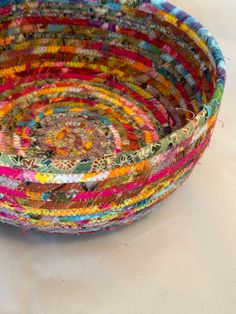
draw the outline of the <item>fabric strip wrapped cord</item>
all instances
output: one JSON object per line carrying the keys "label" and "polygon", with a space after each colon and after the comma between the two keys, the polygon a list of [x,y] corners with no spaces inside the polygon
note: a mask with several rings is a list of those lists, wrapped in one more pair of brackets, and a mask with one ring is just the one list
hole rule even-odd
{"label": "fabric strip wrapped cord", "polygon": [[192,17],[165,1],[122,1],[86,0],[82,1],[64,0],[2,0],[0,4],[0,152],[0,221],[28,229],[32,228],[46,232],[69,233],[92,233],[114,229],[131,223],[148,213],[153,205],[160,202],[179,187],[188,177],[209,143],[219,110],[225,83],[225,63],[219,46],[208,30]]}

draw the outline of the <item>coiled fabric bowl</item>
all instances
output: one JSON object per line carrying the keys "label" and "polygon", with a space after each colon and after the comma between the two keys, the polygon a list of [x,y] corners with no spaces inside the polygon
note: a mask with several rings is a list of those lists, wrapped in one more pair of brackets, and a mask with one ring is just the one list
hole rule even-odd
{"label": "coiled fabric bowl", "polygon": [[152,205],[158,203],[179,187],[189,175],[209,143],[217,116],[225,84],[224,59],[216,42],[209,32],[194,19],[179,9],[164,1],[49,0],[2,0],[0,4],[0,190],[0,220],[26,229],[34,228],[47,232],[70,233],[91,233],[115,229],[123,225],[129,224],[146,214]]}

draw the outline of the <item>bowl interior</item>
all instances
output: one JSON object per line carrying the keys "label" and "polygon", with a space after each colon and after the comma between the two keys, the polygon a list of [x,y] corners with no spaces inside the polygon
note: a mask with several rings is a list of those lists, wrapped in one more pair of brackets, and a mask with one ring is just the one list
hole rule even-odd
{"label": "bowl interior", "polygon": [[202,110],[203,106],[211,99],[216,82],[216,68],[210,52],[199,45],[197,41],[191,38],[180,24],[175,26],[166,19],[165,12],[156,12],[151,4],[144,4],[137,8],[117,3],[112,6],[77,3],[36,2],[23,2],[15,6],[2,18],[0,32],[0,78],[1,82],[0,107],[0,151],[9,154],[15,154],[22,157],[41,157],[45,158],[86,160],[135,150],[157,141],[185,125]]}

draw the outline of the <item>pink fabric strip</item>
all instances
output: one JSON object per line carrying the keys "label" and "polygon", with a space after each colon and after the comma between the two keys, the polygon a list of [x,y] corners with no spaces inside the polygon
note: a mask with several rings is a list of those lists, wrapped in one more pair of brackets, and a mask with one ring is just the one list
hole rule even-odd
{"label": "pink fabric strip", "polygon": [[167,176],[173,173],[181,167],[189,160],[206,145],[210,137],[208,136],[201,144],[182,159],[176,163],[171,166],[160,171],[153,176],[148,179],[149,180],[142,181],[132,182],[126,185],[118,187],[114,187],[98,192],[88,191],[90,192],[84,192],[77,194],[73,200],[75,201],[98,197],[108,196],[125,191],[139,188],[154,182],[157,180]]}
{"label": "pink fabric strip", "polygon": [[25,198],[27,197],[25,191],[14,190],[7,188],[3,186],[0,186],[0,193],[3,194],[11,195],[12,196],[21,198]]}

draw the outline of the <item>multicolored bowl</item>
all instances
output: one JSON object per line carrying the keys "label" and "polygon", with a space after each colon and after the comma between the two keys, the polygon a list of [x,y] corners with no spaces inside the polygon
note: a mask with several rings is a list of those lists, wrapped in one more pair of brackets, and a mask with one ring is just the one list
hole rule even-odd
{"label": "multicolored bowl", "polygon": [[0,221],[15,225],[25,229],[33,228],[47,232],[70,233],[92,233],[114,229],[129,224],[148,213],[152,205],[158,203],[179,187],[190,174],[209,142],[219,109],[225,82],[225,69],[224,59],[216,41],[207,30],[192,17],[165,1],[47,0],[2,0],[0,4],[0,207]]}

